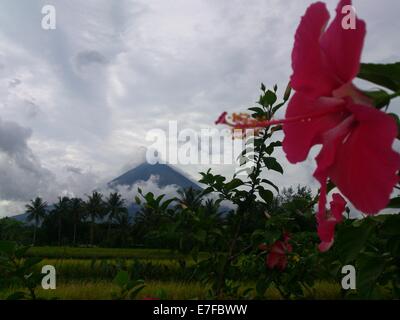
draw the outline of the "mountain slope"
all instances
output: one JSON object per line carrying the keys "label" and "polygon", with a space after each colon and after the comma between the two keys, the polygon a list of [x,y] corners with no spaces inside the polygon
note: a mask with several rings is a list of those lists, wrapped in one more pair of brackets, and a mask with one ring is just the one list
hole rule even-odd
{"label": "mountain slope", "polygon": [[182,188],[187,188],[191,187],[195,189],[201,189],[201,187],[197,184],[175,169],[170,166],[166,164],[158,164],[153,165],[146,163],[144,163],[133,169],[128,171],[120,176],[111,181],[108,185],[111,187],[119,185],[127,185],[131,186],[136,183],[140,181],[148,181],[152,175],[159,177],[158,183],[159,187],[164,187],[170,185],[176,185]]}

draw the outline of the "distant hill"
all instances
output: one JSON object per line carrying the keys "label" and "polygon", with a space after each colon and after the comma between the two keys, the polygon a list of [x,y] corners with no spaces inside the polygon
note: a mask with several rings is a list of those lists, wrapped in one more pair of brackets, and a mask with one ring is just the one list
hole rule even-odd
{"label": "distant hill", "polygon": [[25,222],[27,221],[28,213],[23,213],[25,214],[21,214],[9,217],[21,222]]}
{"label": "distant hill", "polygon": [[126,185],[131,186],[141,181],[148,181],[151,176],[158,176],[158,183],[159,187],[164,187],[170,185],[175,185],[181,188],[187,188],[191,187],[195,189],[202,189],[199,185],[191,180],[182,173],[175,169],[169,165],[165,164],[159,164],[159,163],[152,165],[147,163],[143,163],[135,168],[130,170],[108,183],[108,187],[114,187],[118,185]]}

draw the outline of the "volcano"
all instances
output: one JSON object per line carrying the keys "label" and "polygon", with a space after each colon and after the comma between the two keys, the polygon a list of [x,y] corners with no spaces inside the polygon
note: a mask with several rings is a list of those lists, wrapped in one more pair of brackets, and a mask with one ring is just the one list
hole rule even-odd
{"label": "volcano", "polygon": [[158,163],[153,165],[146,163],[144,163],[126,172],[108,183],[108,186],[112,188],[113,187],[125,185],[132,186],[137,183],[143,181],[147,181],[153,176],[157,176],[157,183],[159,187],[163,187],[173,185],[183,189],[191,188],[199,190],[202,188],[200,186],[189,178],[183,173],[179,172],[176,168],[166,164],[162,164]]}

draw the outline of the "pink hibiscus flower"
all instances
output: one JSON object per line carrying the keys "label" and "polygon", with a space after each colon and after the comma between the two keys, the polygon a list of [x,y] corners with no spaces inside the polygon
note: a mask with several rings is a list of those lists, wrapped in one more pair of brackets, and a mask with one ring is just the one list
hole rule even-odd
{"label": "pink hibiscus flower", "polygon": [[276,268],[281,271],[282,271],[286,268],[288,260],[287,255],[288,252],[292,252],[292,247],[289,243],[289,239],[290,239],[289,235],[285,233],[284,235],[284,239],[283,241],[279,240],[275,241],[270,248],[270,250],[266,258],[266,264],[268,268],[272,269]]}
{"label": "pink hibiscus flower", "polygon": [[[282,124],[284,133],[283,148],[289,162],[296,163],[304,161],[313,145],[323,145],[316,158],[317,166],[314,176],[321,185],[317,218],[319,222],[319,232],[322,242],[320,249],[328,249],[333,240],[332,225],[332,221],[326,218],[326,204],[327,182],[329,178],[344,196],[358,209],[367,214],[375,214],[386,207],[394,187],[399,181],[400,155],[391,148],[399,132],[394,118],[375,108],[369,98],[353,85],[352,81],[358,73],[366,29],[365,22],[356,18],[356,29],[344,29],[341,22],[345,16],[342,12],[343,7],[352,4],[351,0],[341,0],[336,11],[336,16],[328,28],[329,13],[324,3],[318,2],[309,6],[296,31],[294,47],[292,53],[292,69],[291,86],[296,92],[290,100],[283,120],[260,121],[251,127],[263,127]],[[345,207],[336,195],[332,207]]]}
{"label": "pink hibiscus flower", "polygon": [[292,59],[293,74],[291,80],[291,85],[297,91],[289,103],[283,128],[285,135],[283,147],[289,161],[295,163],[305,160],[311,147],[317,144],[322,144],[322,148],[317,157],[317,169],[313,175],[321,183],[321,192],[319,204],[319,215],[323,216],[325,212],[327,178],[331,179],[342,193],[351,201],[356,208],[368,214],[374,214],[386,207],[391,193],[398,180],[397,172],[400,168],[400,155],[393,150],[392,146],[397,134],[397,125],[392,117],[374,108],[372,104],[352,83],[359,70],[360,58],[366,31],[365,23],[361,20],[356,19],[356,29],[342,29],[341,22],[344,16],[341,12],[342,6],[351,5],[351,0],[341,0],[338,6],[336,17],[328,28],[323,30],[329,19],[329,14],[324,3],[319,2],[311,5],[302,19],[296,33]]}
{"label": "pink hibiscus flower", "polygon": [[335,226],[343,220],[343,213],[345,209],[346,202],[340,194],[334,192],[332,200],[330,203],[331,210],[327,212],[323,215],[318,215],[317,219],[318,225],[318,234],[321,241],[319,245],[319,250],[323,252],[329,250],[333,244],[334,240]]}

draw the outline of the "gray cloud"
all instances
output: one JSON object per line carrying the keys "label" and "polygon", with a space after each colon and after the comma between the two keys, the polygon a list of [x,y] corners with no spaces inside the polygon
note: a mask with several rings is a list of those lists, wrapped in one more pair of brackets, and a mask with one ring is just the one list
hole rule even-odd
{"label": "gray cloud", "polygon": [[32,134],[31,130],[23,127],[14,122],[8,121],[3,121],[0,117],[0,174],[1,178],[0,191],[0,198],[10,200],[27,200],[39,194],[45,195],[49,195],[53,183],[54,178],[51,172],[42,167],[41,163],[36,157],[26,142]]}
{"label": "gray cloud", "polygon": [[105,65],[108,62],[106,58],[100,52],[93,50],[86,50],[88,51],[83,51],[78,53],[75,59],[76,59],[76,63],[79,68],[84,67],[88,65],[95,64]]}
{"label": "gray cloud", "polygon": [[9,81],[9,87],[12,88],[13,88],[21,84],[21,80],[20,80],[16,78]]}
{"label": "gray cloud", "polygon": [[77,167],[71,166],[66,166],[65,168],[67,172],[73,173],[74,174],[81,175],[82,173],[82,169]]}

